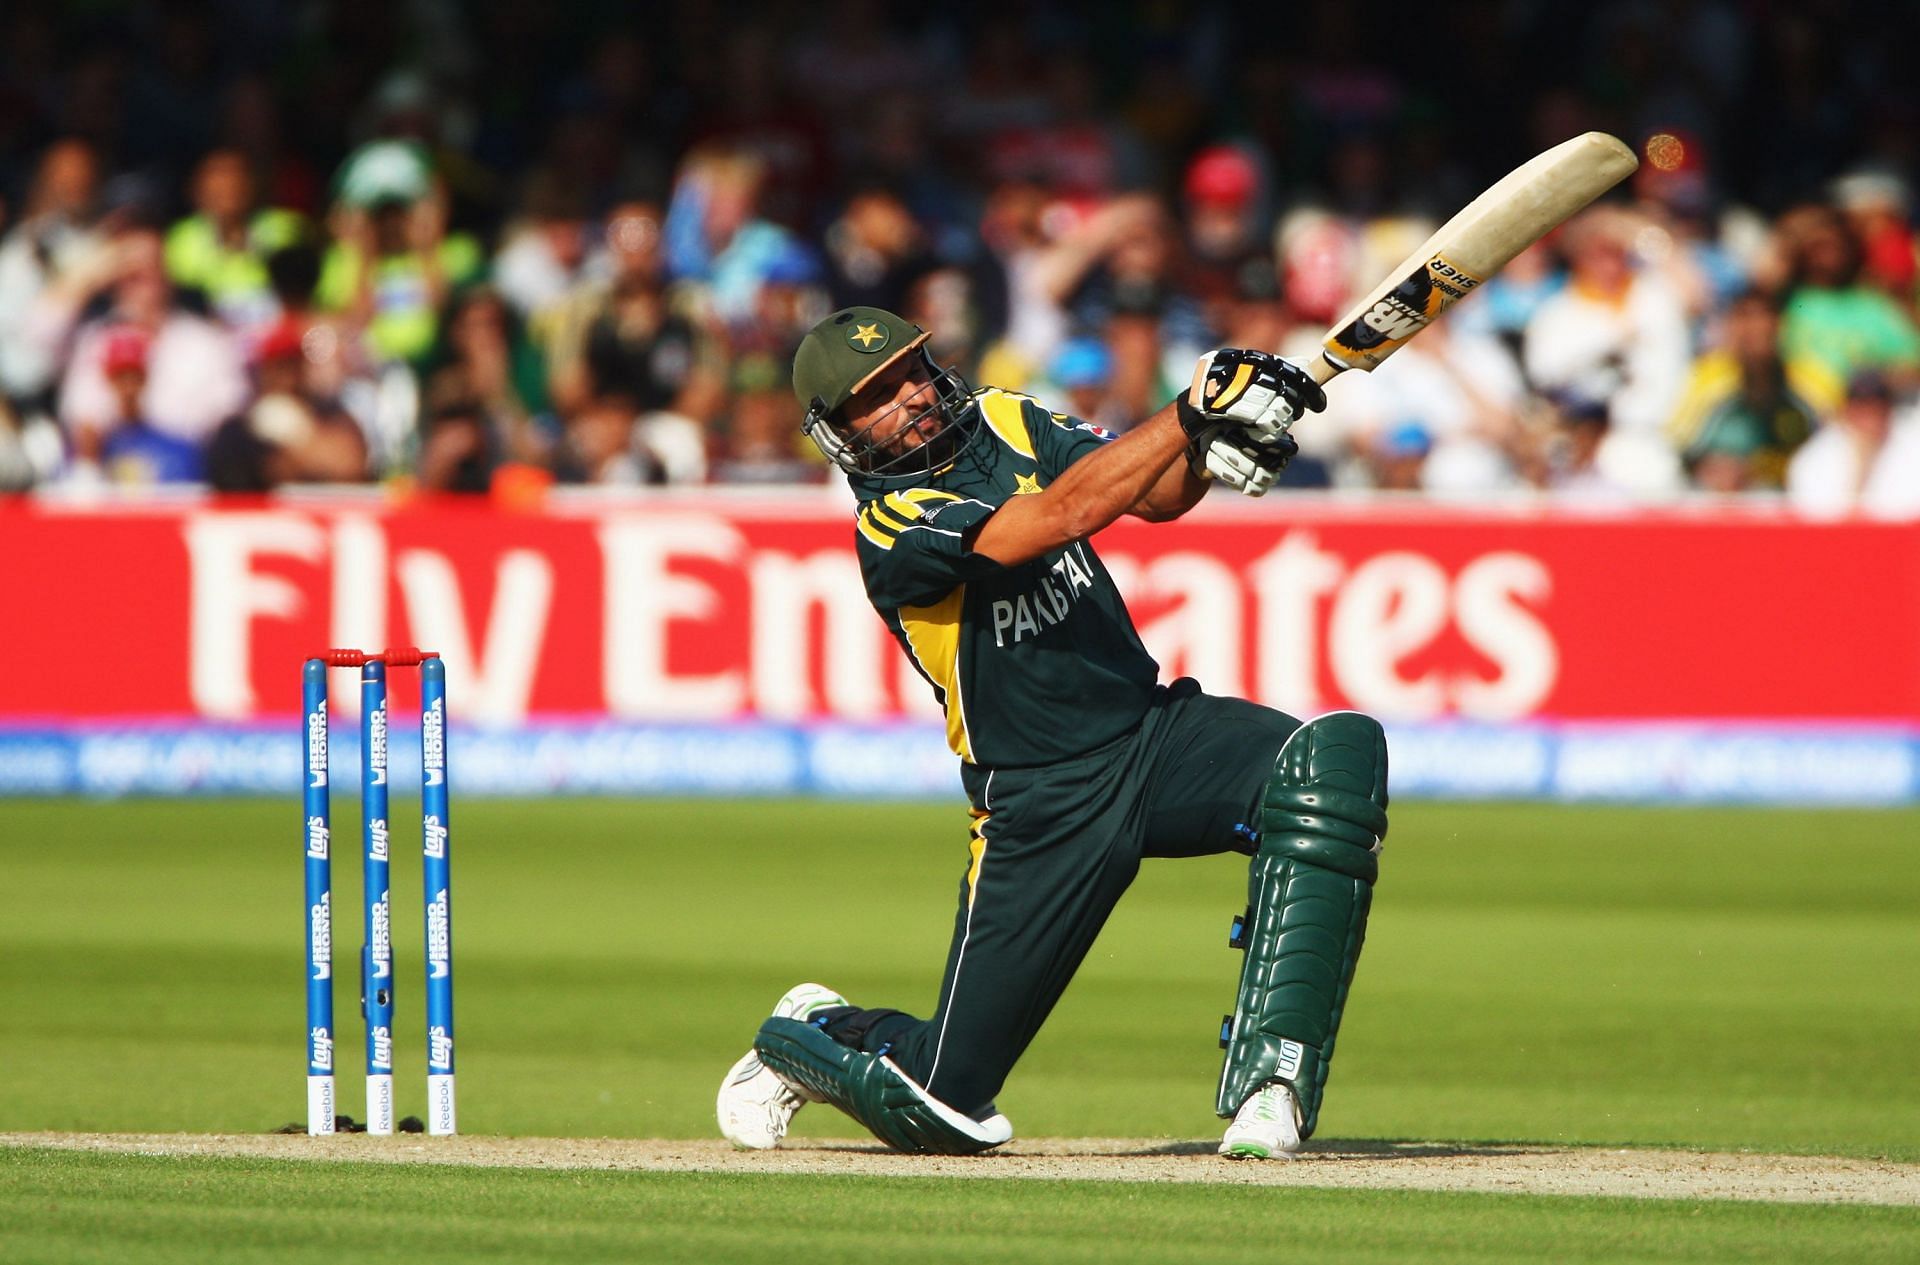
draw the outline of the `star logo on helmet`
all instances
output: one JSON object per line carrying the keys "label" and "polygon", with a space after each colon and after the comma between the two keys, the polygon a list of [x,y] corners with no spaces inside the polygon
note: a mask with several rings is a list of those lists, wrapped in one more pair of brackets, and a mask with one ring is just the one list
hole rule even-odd
{"label": "star logo on helmet", "polygon": [[879,322],[859,323],[848,333],[849,344],[855,344],[859,350],[866,352],[875,352],[885,347],[889,340],[889,333]]}

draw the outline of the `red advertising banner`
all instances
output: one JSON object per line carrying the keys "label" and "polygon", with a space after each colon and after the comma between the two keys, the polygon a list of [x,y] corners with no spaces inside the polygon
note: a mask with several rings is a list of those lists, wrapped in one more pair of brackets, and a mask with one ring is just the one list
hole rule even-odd
{"label": "red advertising banner", "polygon": [[[421,644],[445,656],[455,710],[472,722],[509,724],[530,716],[609,716],[623,720],[874,719],[927,714],[932,702],[864,601],[846,505],[817,495],[567,503],[528,514],[457,502],[328,501],[70,506],[32,501],[0,502],[1,720],[283,717],[296,706],[296,663],[317,647]],[[1176,524],[1119,523],[1096,539],[1164,671],[1301,714],[1347,705],[1399,720],[1656,719],[1912,722],[1920,718],[1920,525],[1858,522],[1811,524],[1771,510],[1738,509],[1611,516],[1542,509],[1497,511],[1367,505],[1278,497],[1259,503],[1208,505]]]}

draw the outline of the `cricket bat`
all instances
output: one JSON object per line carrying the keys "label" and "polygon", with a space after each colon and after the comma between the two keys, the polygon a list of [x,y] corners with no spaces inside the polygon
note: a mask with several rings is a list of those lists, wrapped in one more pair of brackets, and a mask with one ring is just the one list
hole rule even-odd
{"label": "cricket bat", "polygon": [[1303,367],[1320,384],[1348,369],[1371,371],[1455,303],[1465,297],[1526,248],[1618,183],[1639,165],[1634,152],[1617,137],[1591,131],[1545,151],[1505,176],[1448,221],[1330,330],[1323,340],[1321,356]]}

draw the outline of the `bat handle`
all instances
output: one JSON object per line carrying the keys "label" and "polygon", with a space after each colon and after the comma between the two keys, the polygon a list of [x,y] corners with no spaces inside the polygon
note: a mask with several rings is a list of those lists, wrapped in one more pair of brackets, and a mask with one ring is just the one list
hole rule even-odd
{"label": "bat handle", "polygon": [[1301,367],[1317,384],[1324,385],[1348,366],[1335,361],[1323,352],[1313,357]]}

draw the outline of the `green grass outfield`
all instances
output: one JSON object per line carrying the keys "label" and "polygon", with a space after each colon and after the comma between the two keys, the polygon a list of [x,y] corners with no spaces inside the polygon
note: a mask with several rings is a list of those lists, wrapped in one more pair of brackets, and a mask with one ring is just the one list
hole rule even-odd
{"label": "green grass outfield", "polygon": [[[1321,1136],[1695,1147],[1919,1161],[1920,813],[1400,806],[1325,1112]],[[775,998],[792,982],[815,977],[861,1001],[924,1010],[933,1002],[965,851],[959,806],[455,799],[454,894],[463,1132],[543,1136],[710,1137],[713,1087]],[[431,1197],[463,1234],[498,1231],[503,1260],[631,1255],[637,1221],[678,1230],[639,1258],[759,1259],[813,1226],[844,1250],[883,1250],[922,1223],[959,1255],[1062,1260],[1116,1243],[1180,1260],[1255,1241],[1313,1242],[1341,1227],[1376,1257],[1627,1259],[1912,1259],[1920,1254],[1915,1210],[1713,1205],[1506,1196],[752,1176],[464,1171],[0,1152],[0,1259],[154,1259],[141,1235],[168,1223],[239,1258],[272,1242],[344,1251],[372,1226],[417,1222]],[[300,811],[285,801],[0,802],[0,1130],[259,1132],[303,1115]],[[1225,929],[1245,897],[1242,862],[1152,861],[999,1102],[1023,1135],[1197,1138],[1214,1133],[1215,1034],[1238,968]],[[395,845],[399,1111],[423,1110],[418,862]],[[342,1108],[359,1116],[355,804],[337,800],[336,933]],[[795,1122],[799,1137],[858,1137],[852,1124],[818,1109]],[[407,839],[410,804],[395,798],[396,838]]]}
{"label": "green grass outfield", "polygon": [[1252,1259],[1381,1262],[1782,1262],[1911,1260],[1918,1223],[1913,1209],[1193,1186],[574,1172],[309,1164],[0,1151],[0,1248],[10,1265],[75,1262],[205,1265],[207,1261],[407,1263],[429,1260],[795,1263],[824,1260],[897,1260],[921,1263],[1166,1261],[1205,1264]]}

